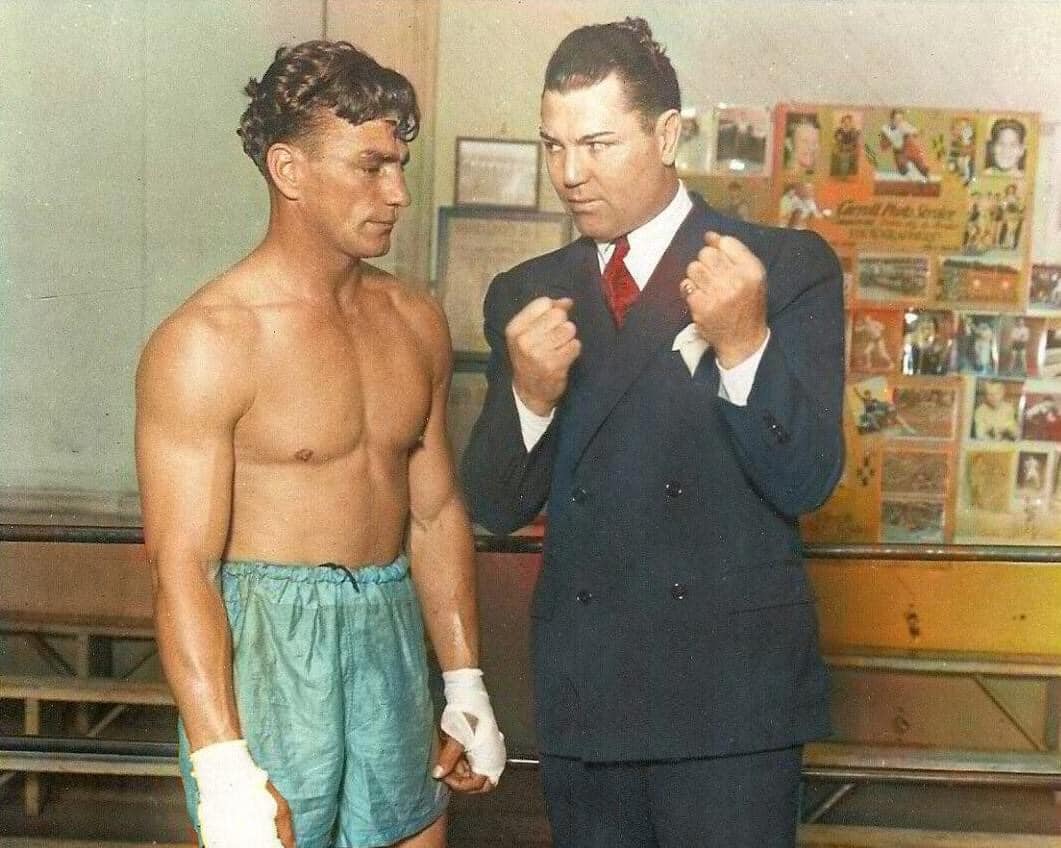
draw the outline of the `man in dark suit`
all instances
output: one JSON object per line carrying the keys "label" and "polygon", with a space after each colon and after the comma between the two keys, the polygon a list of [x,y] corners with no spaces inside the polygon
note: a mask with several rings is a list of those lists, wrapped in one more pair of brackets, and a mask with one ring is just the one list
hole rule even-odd
{"label": "man in dark suit", "polygon": [[674,70],[643,19],[576,29],[561,43],[548,64],[542,101],[541,134],[551,178],[583,238],[496,277],[486,298],[484,327],[492,350],[486,404],[465,453],[462,472],[475,518],[494,532],[509,532],[532,520],[547,502],[548,521],[543,568],[532,602],[537,728],[547,806],[558,848],[792,846],[795,839],[801,743],[827,734],[826,678],[819,654],[813,596],[802,565],[797,517],[825,500],[841,473],[843,344],[840,266],[829,247],[814,233],[765,228],[724,217],[687,192],[673,168],[680,127],[680,94]]}

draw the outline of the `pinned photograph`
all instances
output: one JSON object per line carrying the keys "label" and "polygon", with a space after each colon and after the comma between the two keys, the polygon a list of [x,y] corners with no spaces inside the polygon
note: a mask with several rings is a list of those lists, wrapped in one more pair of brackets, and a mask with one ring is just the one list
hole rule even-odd
{"label": "pinned photograph", "polygon": [[859,254],[857,261],[858,294],[861,299],[879,301],[899,301],[913,299],[923,299],[927,296],[930,273],[930,261],[928,256],[908,256]]}
{"label": "pinned photograph", "polygon": [[1006,180],[986,180],[970,193],[967,201],[965,226],[962,238],[962,253],[966,255],[980,255],[993,251],[1014,252],[1020,249],[1027,207],[1022,183]]}
{"label": "pinned photograph", "polygon": [[1000,316],[996,314],[964,314],[959,317],[958,362],[958,370],[965,374],[994,375],[998,372],[1000,324]]}
{"label": "pinned photograph", "polygon": [[1061,319],[1053,319],[1047,323],[1040,370],[1043,377],[1052,379],[1061,377]]}
{"label": "pinned photograph", "polygon": [[990,122],[985,148],[985,165],[984,174],[989,175],[998,175],[1016,178],[1023,177],[1026,166],[1028,128],[1023,121],[1008,117],[999,117]]}
{"label": "pinned photograph", "polygon": [[960,391],[957,386],[901,385],[894,389],[895,418],[898,426],[888,433],[892,436],[899,438],[936,439],[952,439],[955,435],[960,396]]}
{"label": "pinned photograph", "polygon": [[832,142],[830,154],[830,176],[839,179],[851,178],[857,176],[859,168],[860,152],[862,145],[862,113],[847,110],[834,113],[836,124],[832,134]]}
{"label": "pinned photograph", "polygon": [[966,503],[973,508],[995,513],[1002,513],[1008,511],[1010,506],[1010,494],[1013,488],[1013,451],[970,451],[966,454],[965,459],[962,489]]}
{"label": "pinned photograph", "polygon": [[1029,310],[1033,312],[1061,313],[1061,264],[1035,264],[1031,268],[1029,294]]}
{"label": "pinned photograph", "polygon": [[947,170],[957,176],[961,181],[962,185],[969,185],[976,173],[976,149],[977,141],[975,116],[957,116],[951,120],[947,162]]}
{"label": "pinned photograph", "polygon": [[677,170],[683,174],[704,174],[708,172],[711,162],[711,138],[712,116],[711,110],[699,110],[692,106],[682,108],[680,115],[681,122],[678,148],[675,163]]}
{"label": "pinned photograph", "polygon": [[977,380],[976,386],[970,435],[972,439],[991,441],[1016,441],[1021,437],[1020,416],[1023,383],[1013,381],[988,380]]}
{"label": "pinned photograph", "polygon": [[945,506],[942,500],[901,499],[886,497],[882,499],[881,532],[883,542],[908,543],[941,543],[945,541]]}
{"label": "pinned photograph", "polygon": [[831,214],[831,210],[821,208],[817,202],[815,183],[808,181],[786,183],[778,205],[777,226],[795,229],[808,229],[816,219],[827,217]]}
{"label": "pinned photograph", "polygon": [[1061,442],[1061,394],[1033,392],[1029,391],[1024,396],[1023,439],[1027,441],[1042,441]]}
{"label": "pinned photograph", "polygon": [[882,483],[882,492],[886,495],[914,495],[943,497],[947,493],[950,461],[949,454],[943,451],[929,451],[885,448],[883,456]]}
{"label": "pinned photograph", "polygon": [[737,178],[715,174],[685,174],[683,179],[688,189],[701,194],[708,204],[723,214],[740,220],[764,223],[773,223],[774,216],[771,211],[772,203],[770,180],[766,177],[745,177]]}
{"label": "pinned photograph", "polygon": [[785,117],[785,135],[783,144],[782,159],[783,169],[787,172],[811,177],[819,171],[819,157],[821,145],[821,126],[817,112],[790,112]]}
{"label": "pinned photograph", "polygon": [[951,372],[954,347],[954,329],[952,313],[944,311],[907,310],[903,317],[903,332],[901,370],[902,374],[941,375]]}
{"label": "pinned photograph", "polygon": [[1021,378],[1038,376],[1045,342],[1045,318],[1030,318],[1023,315],[1002,315],[999,324],[999,342],[998,375]]}
{"label": "pinned photograph", "polygon": [[868,145],[874,166],[875,194],[888,195],[940,196],[940,175],[934,172],[929,150],[929,144],[923,136],[923,128],[918,113],[896,106],[884,112],[885,117],[877,128],[873,145]]}
{"label": "pinned photograph", "polygon": [[903,316],[901,312],[891,310],[869,309],[857,309],[852,313],[850,360],[850,370],[858,372],[893,372],[897,370],[901,354],[903,334]]}
{"label": "pinned photograph", "polygon": [[861,435],[880,434],[889,431],[898,425],[895,406],[890,399],[890,388],[885,377],[874,377],[848,385],[849,401],[849,408],[855,419],[856,428]]}
{"label": "pinned photograph", "polygon": [[938,287],[938,300],[950,303],[984,304],[1001,308],[1014,308],[1019,306],[1021,297],[1020,270],[1013,262],[991,262],[980,259],[952,256],[943,260],[940,269]]}
{"label": "pinned photograph", "polygon": [[1016,489],[1018,495],[1041,497],[1044,493],[1047,482],[1047,477],[1049,453],[1044,451],[1022,451],[1018,453],[1016,477]]}
{"label": "pinned photograph", "polygon": [[717,129],[713,171],[738,176],[748,175],[753,176],[765,174],[767,167],[771,118],[769,108],[746,108],[722,107],[716,111]]}

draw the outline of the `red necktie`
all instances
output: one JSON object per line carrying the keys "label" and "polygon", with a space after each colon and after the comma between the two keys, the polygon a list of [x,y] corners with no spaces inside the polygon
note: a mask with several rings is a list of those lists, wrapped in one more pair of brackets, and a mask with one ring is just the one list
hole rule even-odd
{"label": "red necktie", "polygon": [[625,235],[615,240],[613,252],[602,273],[602,280],[604,296],[618,328],[622,327],[627,311],[639,297],[640,291],[623,260],[629,252],[629,243]]}

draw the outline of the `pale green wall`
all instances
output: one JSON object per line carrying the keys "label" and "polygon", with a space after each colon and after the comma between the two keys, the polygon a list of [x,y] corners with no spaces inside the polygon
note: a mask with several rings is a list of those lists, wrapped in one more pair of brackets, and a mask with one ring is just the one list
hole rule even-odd
{"label": "pale green wall", "polygon": [[[150,329],[198,285],[251,248],[263,231],[266,209],[262,180],[241,151],[234,129],[244,103],[241,85],[262,72],[277,45],[322,35],[350,38],[415,79],[427,118],[409,175],[417,205],[408,212],[388,266],[422,279],[435,252],[436,207],[452,202],[454,142],[458,135],[535,138],[541,76],[549,54],[563,35],[579,24],[637,14],[647,16],[677,66],[687,104],[705,106],[721,101],[768,105],[787,99],[1030,109],[1061,120],[1061,2],[1028,0],[992,3],[975,0],[801,0],[797,2],[632,0],[259,0],[5,0],[0,3],[0,146],[0,457],[0,511],[27,490],[97,492],[105,512],[135,507],[132,455],[132,377],[139,348]],[[544,191],[545,206],[556,206],[551,190]]]}
{"label": "pale green wall", "polygon": [[0,3],[0,32],[5,33],[0,61],[0,275],[0,489],[82,490],[107,493],[99,508],[126,509],[135,486],[132,458],[132,380],[139,347],[149,331],[198,285],[248,251],[264,231],[267,209],[263,180],[241,150],[235,130],[245,102],[240,87],[264,69],[278,44],[321,35],[319,2],[194,1],[63,0]]}

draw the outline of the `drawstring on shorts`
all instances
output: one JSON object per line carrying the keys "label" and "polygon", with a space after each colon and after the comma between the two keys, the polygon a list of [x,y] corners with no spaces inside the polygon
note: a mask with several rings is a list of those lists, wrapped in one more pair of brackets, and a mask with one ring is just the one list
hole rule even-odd
{"label": "drawstring on shorts", "polygon": [[360,588],[356,579],[351,569],[344,565],[331,562],[320,563],[319,567],[324,567],[342,571],[350,581],[356,593],[360,593]]}

